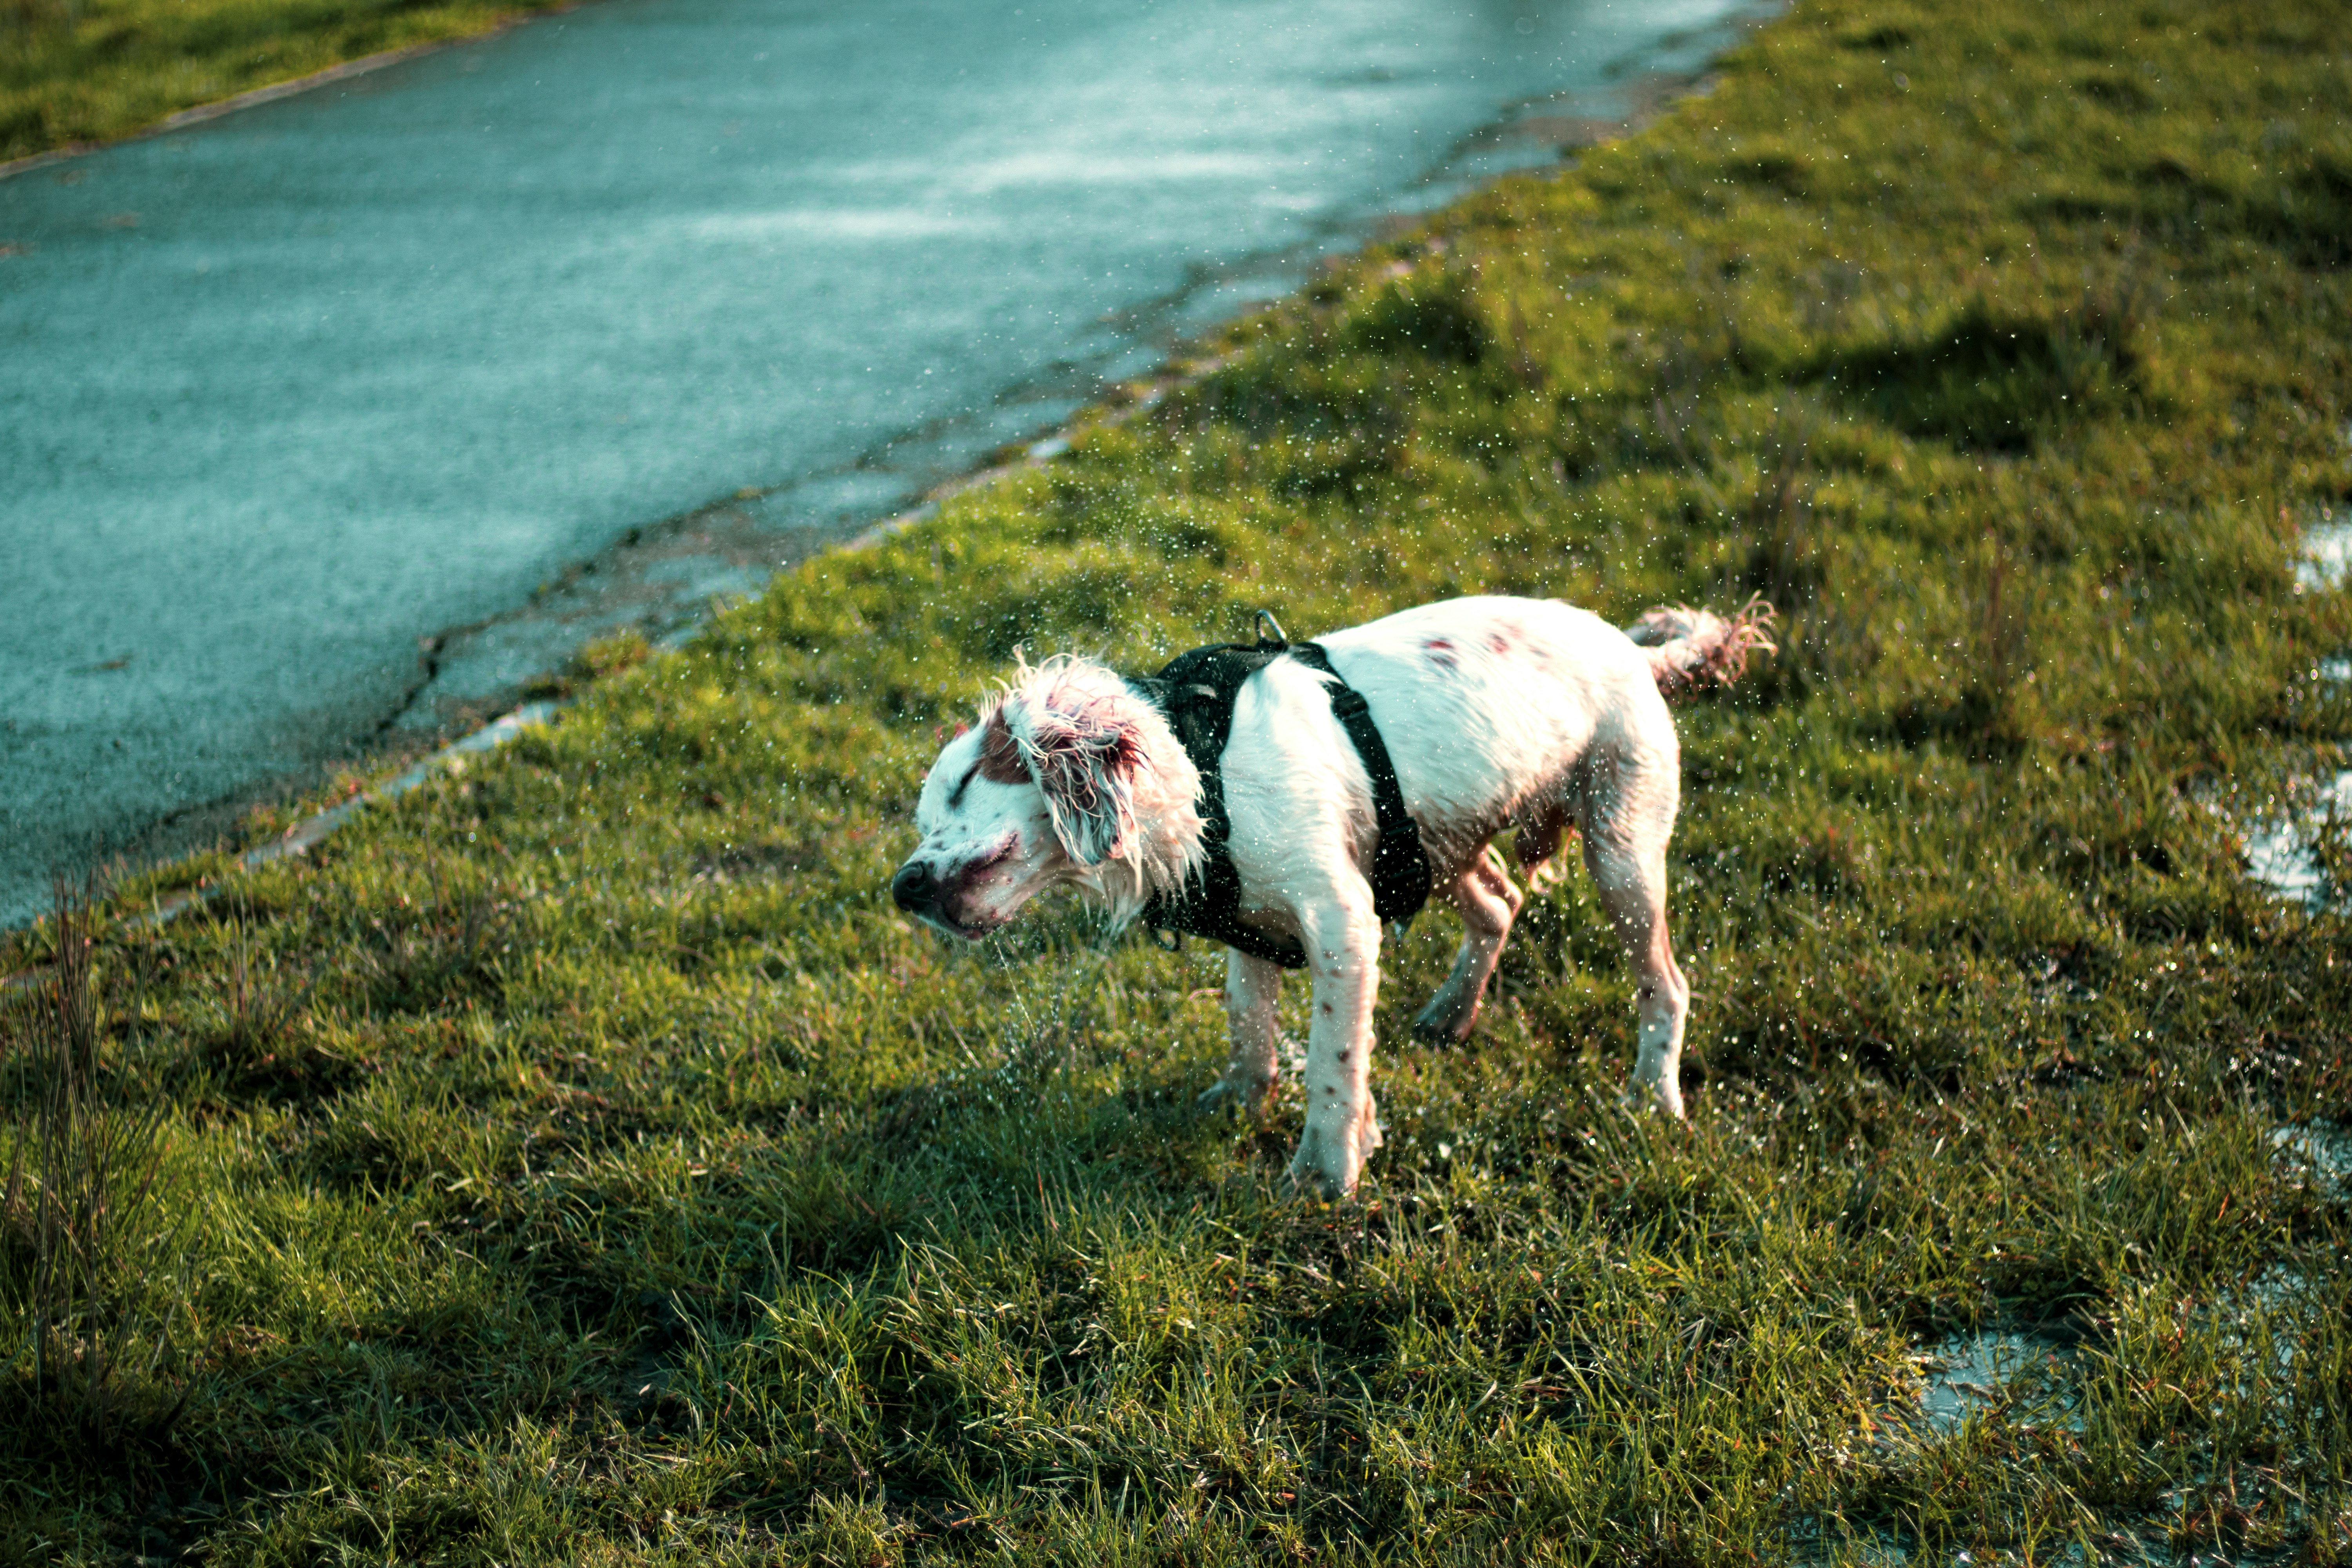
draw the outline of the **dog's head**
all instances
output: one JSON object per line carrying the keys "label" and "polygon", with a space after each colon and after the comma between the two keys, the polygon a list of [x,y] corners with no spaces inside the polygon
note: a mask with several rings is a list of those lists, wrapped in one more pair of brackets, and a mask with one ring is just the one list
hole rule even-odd
{"label": "dog's head", "polygon": [[1057,886],[1074,885],[1107,898],[1118,917],[1131,916],[1153,889],[1181,879],[1199,855],[1200,819],[1192,805],[1198,776],[1160,714],[1109,669],[1084,659],[1058,658],[1022,669],[1014,683],[982,710],[980,723],[948,743],[926,780],[916,811],[921,843],[892,879],[891,893],[900,908],[950,934],[975,940],[1005,924],[1033,898]]}

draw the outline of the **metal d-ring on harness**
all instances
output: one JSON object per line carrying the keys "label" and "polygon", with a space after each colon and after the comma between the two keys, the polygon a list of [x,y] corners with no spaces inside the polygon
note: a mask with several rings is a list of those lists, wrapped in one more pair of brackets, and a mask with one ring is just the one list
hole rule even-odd
{"label": "metal d-ring on harness", "polygon": [[1308,962],[1300,942],[1276,939],[1241,922],[1241,883],[1229,849],[1231,828],[1220,772],[1238,691],[1250,676],[1285,656],[1324,674],[1332,711],[1358,751],[1370,782],[1379,836],[1370,876],[1377,917],[1385,924],[1409,921],[1428,900],[1433,875],[1417,824],[1406,810],[1397,773],[1363,697],[1339,677],[1323,648],[1312,642],[1289,644],[1271,613],[1260,610],[1257,643],[1212,646],[1182,654],[1153,678],[1135,683],[1160,704],[1201,777],[1205,856],[1200,869],[1175,894],[1157,894],[1142,911],[1141,921],[1174,948],[1186,931],[1287,968],[1302,968]]}

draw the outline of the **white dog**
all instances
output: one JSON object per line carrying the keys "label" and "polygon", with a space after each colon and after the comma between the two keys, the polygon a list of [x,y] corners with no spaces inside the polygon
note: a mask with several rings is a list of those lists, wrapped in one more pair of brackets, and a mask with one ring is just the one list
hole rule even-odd
{"label": "white dog", "polygon": [[[1514,828],[1517,862],[1537,881],[1560,874],[1553,859],[1565,830],[1580,830],[1593,885],[1636,970],[1639,1047],[1632,1085],[1679,1117],[1678,1064],[1689,997],[1665,929],[1666,853],[1679,803],[1679,746],[1664,695],[1739,675],[1750,648],[1769,648],[1760,605],[1728,621],[1699,610],[1654,610],[1628,632],[1560,602],[1472,596],[1424,605],[1317,640],[1334,672],[1367,701],[1434,879],[1461,913],[1466,933],[1448,977],[1416,1021],[1416,1034],[1452,1040],[1466,1036],[1523,896],[1488,841]],[[916,813],[921,843],[891,886],[898,904],[945,932],[974,940],[1003,925],[1038,893],[1071,885],[1104,902],[1122,924],[1184,889],[1213,854],[1214,796],[1170,722],[1162,683],[1125,679],[1096,662],[1065,656],[1021,671],[929,770]],[[1219,768],[1241,923],[1312,970],[1304,1133],[1289,1173],[1333,1200],[1349,1192],[1381,1136],[1368,1081],[1381,929],[1369,875],[1378,837],[1373,774],[1332,707],[1339,689],[1297,657],[1274,657],[1239,685]],[[1277,1075],[1275,1020],[1281,966],[1232,947],[1226,968],[1232,1058],[1202,1103],[1261,1107]]]}

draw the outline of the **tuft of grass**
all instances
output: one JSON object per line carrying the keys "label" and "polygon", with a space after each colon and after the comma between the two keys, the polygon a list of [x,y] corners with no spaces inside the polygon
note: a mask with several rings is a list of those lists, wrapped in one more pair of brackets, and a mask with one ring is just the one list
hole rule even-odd
{"label": "tuft of grass", "polygon": [[167,1431],[178,1410],[165,1407],[155,1376],[171,1345],[150,1273],[169,1266],[173,1227],[158,1214],[162,1106],[128,1104],[101,1085],[98,1041],[102,1024],[92,991],[90,898],[59,880],[52,921],[57,941],[45,984],[18,998],[0,1025],[0,1058],[18,1080],[18,1101],[31,1100],[32,1115],[13,1129],[0,1193],[0,1400],[25,1448],[136,1470],[139,1455]]}
{"label": "tuft of grass", "polygon": [[[1192,372],[876,549],[809,562],[675,654],[600,649],[561,721],[387,806],[170,925],[90,928],[96,1092],[107,1104],[156,1104],[187,1272],[168,1295],[186,1411],[136,1473],[0,1423],[0,1560],[111,1562],[200,1551],[219,1563],[1638,1562],[2351,1557],[2352,967],[2343,911],[2280,903],[2247,879],[2237,823],[2347,766],[2352,592],[2296,577],[2296,520],[2352,500],[2352,277],[2332,260],[2329,169],[2352,163],[2341,8],[2293,4],[1804,3],[1725,60],[1715,92],[1559,173],[1510,178],[1203,343]],[[1686,707],[1672,920],[1695,995],[1685,1126],[1625,1114],[1631,983],[1580,873],[1529,900],[1479,1035],[1454,1051],[1412,1045],[1405,1025],[1450,958],[1449,921],[1423,919],[1384,953],[1376,1083],[1387,1135],[1360,1202],[1325,1210],[1275,1196],[1300,1110],[1284,1098],[1263,1127],[1186,1114],[1223,1056],[1218,955],[1111,942],[1078,910],[1050,908],[980,949],[948,949],[899,919],[886,897],[924,767],[1016,648],[1078,647],[1142,669],[1274,610],[1299,636],[1473,590],[1556,595],[1625,621],[1653,603],[1772,597],[1783,653],[1727,695]],[[1984,1335],[2038,1348],[1937,1419],[1921,1400]],[[0,971],[55,953],[56,921],[0,940]],[[12,1128],[41,1114],[31,1088],[3,1077]]]}

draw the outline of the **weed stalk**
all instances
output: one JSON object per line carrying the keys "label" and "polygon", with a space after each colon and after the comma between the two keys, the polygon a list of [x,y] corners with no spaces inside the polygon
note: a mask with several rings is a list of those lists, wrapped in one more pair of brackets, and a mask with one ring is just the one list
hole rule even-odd
{"label": "weed stalk", "polygon": [[[122,1105],[100,1084],[100,1010],[91,969],[96,879],[79,891],[61,878],[56,885],[54,955],[47,982],[23,1009],[16,1048],[20,1105],[29,1100],[31,1115],[16,1131],[0,1192],[0,1222],[28,1263],[6,1373],[28,1367],[33,1401],[47,1405],[91,1451],[111,1448],[122,1438],[130,1395],[123,1358],[141,1335],[142,1318],[131,1295],[152,1245],[148,1219],[161,1168],[160,1107]],[[163,1348],[161,1335],[145,1371],[153,1373]]]}

